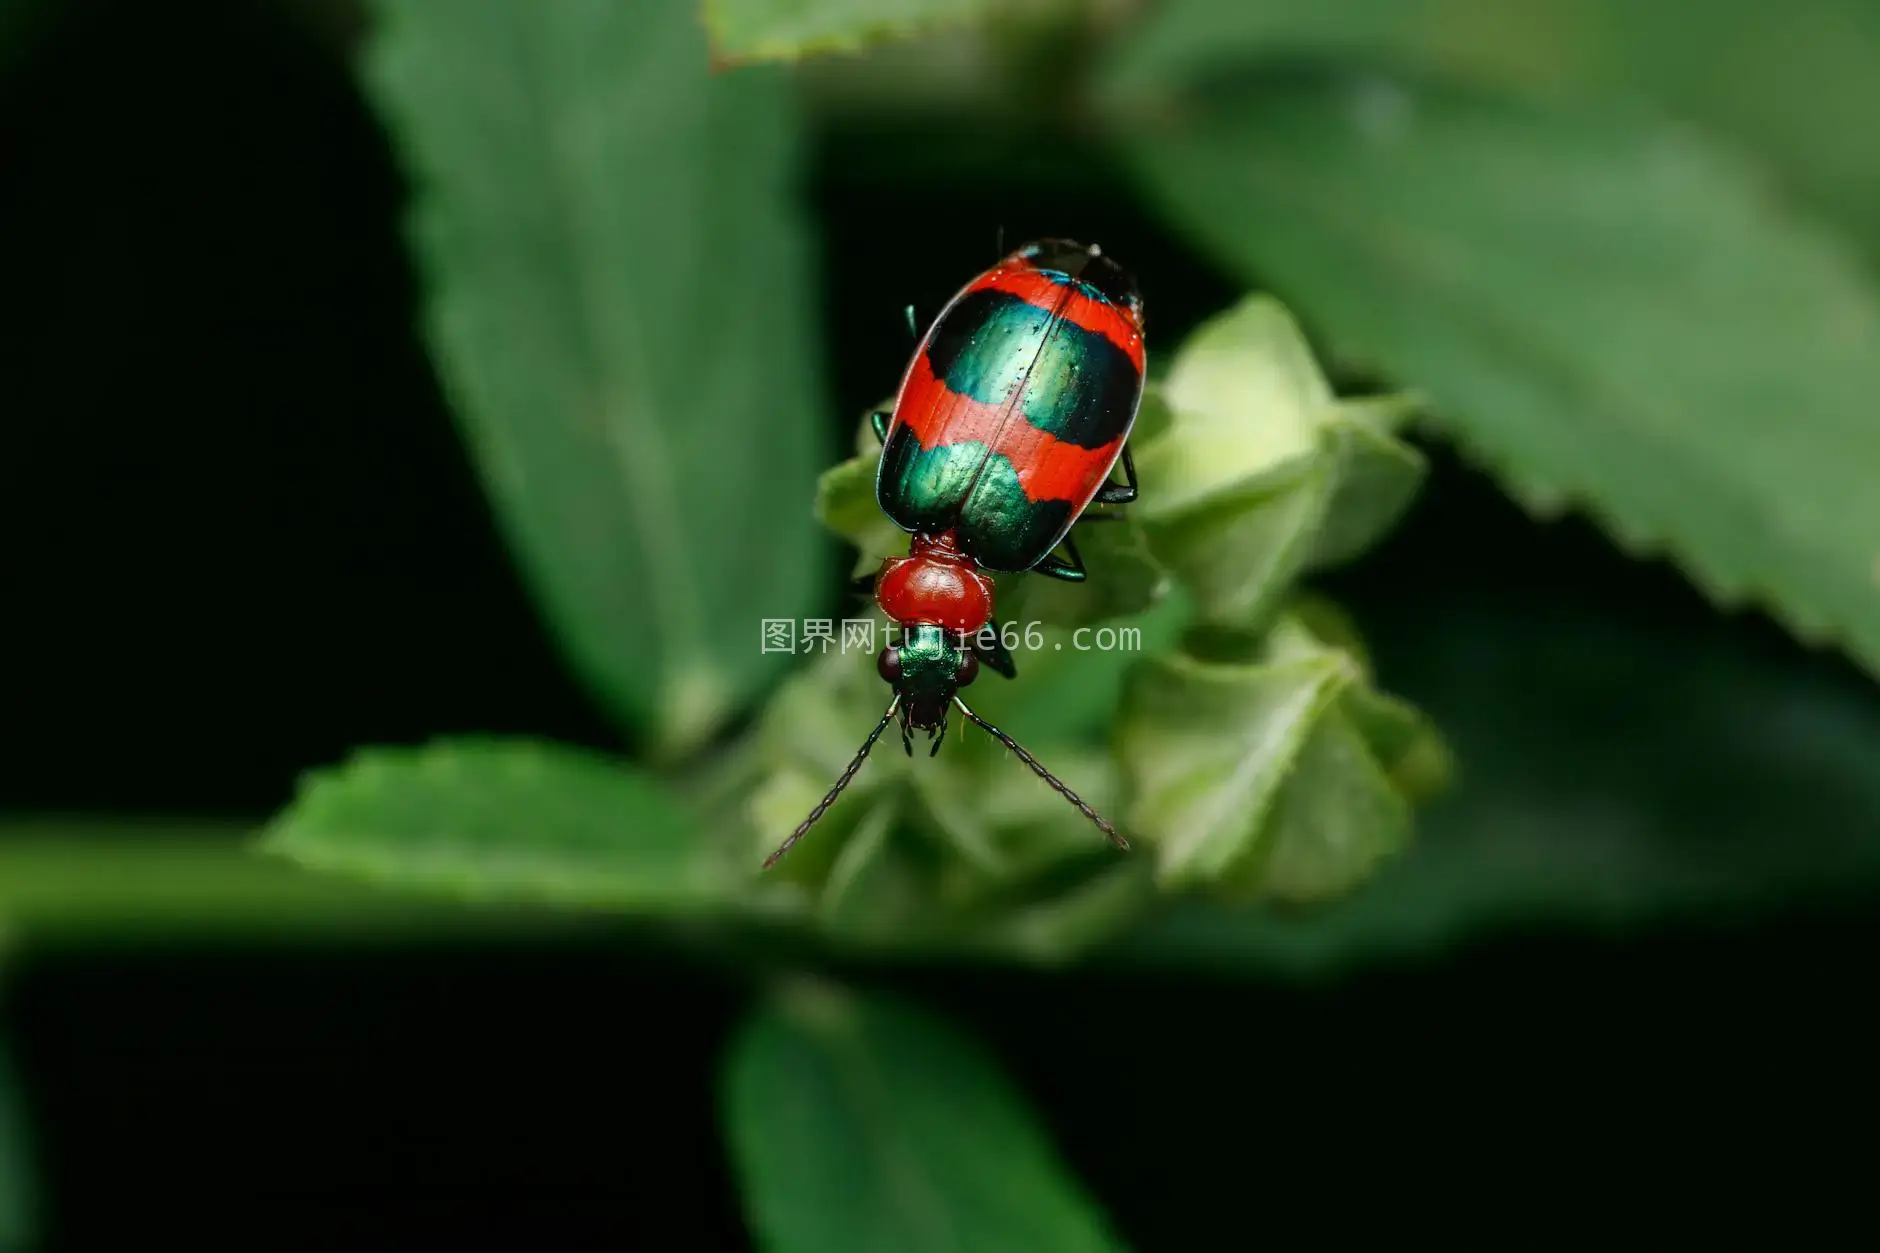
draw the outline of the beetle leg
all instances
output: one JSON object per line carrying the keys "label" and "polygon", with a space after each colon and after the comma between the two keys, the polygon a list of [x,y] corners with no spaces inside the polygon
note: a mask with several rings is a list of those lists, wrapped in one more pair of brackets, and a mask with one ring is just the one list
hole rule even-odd
{"label": "beetle leg", "polygon": [[888,429],[891,419],[891,412],[886,410],[873,413],[870,419],[871,427],[879,442],[885,444]]}
{"label": "beetle leg", "polygon": [[1067,558],[1061,558],[1054,555],[1047,555],[1031,570],[1035,573],[1068,582],[1083,582],[1087,577],[1087,571],[1071,535],[1067,532],[1062,542]]}
{"label": "beetle leg", "polygon": [[1124,480],[1122,484],[1106,483],[1099,490],[1094,498],[1094,504],[1119,505],[1133,502],[1138,494],[1136,474],[1130,450],[1126,442],[1121,454],[1121,463]]}
{"label": "beetle leg", "polygon": [[988,621],[986,631],[990,632],[990,642],[981,642],[986,638],[984,633],[975,638],[973,648],[983,662],[1008,679],[1016,679],[1015,662],[1000,637],[999,625],[996,618]]}

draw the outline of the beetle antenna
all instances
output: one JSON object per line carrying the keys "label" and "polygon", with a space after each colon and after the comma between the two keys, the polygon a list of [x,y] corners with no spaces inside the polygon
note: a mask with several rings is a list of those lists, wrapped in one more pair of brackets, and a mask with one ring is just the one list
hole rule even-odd
{"label": "beetle antenna", "polygon": [[877,725],[870,733],[855,756],[830,790],[808,816],[763,864],[763,869],[769,869],[793,847],[824,815],[833,805],[864,763],[874,745],[883,733],[900,707],[902,697],[897,693],[890,703]]}
{"label": "beetle antenna", "polygon": [[1102,831],[1121,850],[1129,850],[1130,844],[1114,827],[1011,737],[976,713],[956,695],[953,702],[968,719],[998,740],[1016,755],[1050,786],[1067,800]]}

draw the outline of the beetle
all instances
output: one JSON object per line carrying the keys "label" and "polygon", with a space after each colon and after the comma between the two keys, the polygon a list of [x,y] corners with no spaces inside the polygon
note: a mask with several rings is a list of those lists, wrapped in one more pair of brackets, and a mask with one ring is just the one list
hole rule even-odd
{"label": "beetle", "polygon": [[[763,865],[774,866],[834,804],[898,713],[904,749],[912,756],[912,731],[925,729],[935,754],[943,741],[951,708],[996,738],[1122,848],[1130,847],[1119,832],[1012,738],[973,711],[958,695],[986,666],[1015,679],[1016,664],[999,638],[991,574],[1031,574],[1082,583],[1087,573],[1071,534],[1075,524],[1113,515],[1085,514],[1091,504],[1122,506],[1137,498],[1137,482],[1127,443],[1140,405],[1144,379],[1143,304],[1133,279],[1097,246],[1047,238],[1017,249],[961,288],[935,318],[904,371],[893,407],[870,417],[881,451],[875,484],[878,506],[911,537],[908,556],[887,558],[877,573],[856,580],[855,590],[870,593],[895,626],[876,666],[895,694],[880,720],[830,791]],[[1120,462],[1123,483],[1110,481]]]}

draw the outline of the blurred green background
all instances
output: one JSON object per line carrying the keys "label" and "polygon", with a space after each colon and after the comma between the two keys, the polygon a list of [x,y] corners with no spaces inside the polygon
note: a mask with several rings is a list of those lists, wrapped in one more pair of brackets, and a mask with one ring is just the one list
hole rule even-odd
{"label": "blurred green background", "polygon": [[[1171,911],[1066,972],[854,961],[838,969],[943,1013],[994,1054],[1075,1182],[1039,1166],[1040,1194],[1095,1197],[1117,1247],[1181,1250],[1333,1230],[1482,1234],[1620,1214],[1630,1185],[1840,1157],[1804,1120],[1862,1121],[1876,1036],[1864,1016],[1880,870],[1880,432],[1880,170],[1866,138],[1880,109],[1880,9],[1850,0],[1624,6],[1606,1],[1058,4],[986,34],[971,4],[882,5],[966,22],[914,38],[854,21],[876,7],[712,4],[721,54],[799,46],[817,13],[883,47],[724,70],[711,89],[786,101],[764,126],[695,124],[701,174],[672,152],[620,182],[638,250],[691,331],[722,327],[736,354],[674,361],[662,385],[781,432],[802,490],[738,523],[796,565],[737,560],[734,592],[761,581],[839,617],[845,550],[810,519],[814,472],[845,454],[858,416],[894,386],[909,349],[902,305],[930,313],[1006,243],[1052,234],[1099,241],[1140,277],[1157,352],[1249,291],[1272,291],[1299,315],[1342,393],[1421,392],[1429,479],[1402,525],[1360,561],[1315,579],[1360,625],[1380,682],[1433,717],[1455,756],[1452,788],[1417,814],[1415,842],[1352,896],[1312,910]],[[425,282],[407,226],[394,85],[463,69],[495,0],[463,6],[462,46],[361,81],[371,13],[350,3],[0,0],[0,336],[6,367],[4,690],[10,746],[0,766],[0,1249],[98,1249],[175,1236],[199,1247],[803,1248],[751,1217],[753,1189],[720,1108],[813,1073],[725,1061],[792,1054],[738,1028],[763,968],[606,915],[490,912],[352,886],[252,852],[252,833],[292,799],[298,776],[368,745],[498,731],[660,761],[742,728],[780,674],[736,673],[723,691],[692,676],[752,662],[744,617],[695,657],[623,602],[586,624],[552,607],[593,572],[524,574],[463,435],[424,330]],[[747,196],[749,182],[802,214],[660,242]],[[880,1047],[950,1074],[943,1034],[887,1020]],[[666,116],[601,51],[589,65],[621,116]],[[704,49],[701,33],[634,52],[657,75]],[[653,639],[639,672],[591,644],[620,629]],[[467,74],[456,85],[503,117],[503,76]],[[466,123],[452,153],[501,150],[500,136]],[[746,300],[792,284],[801,265],[800,307]],[[777,465],[726,458],[731,482]]]}

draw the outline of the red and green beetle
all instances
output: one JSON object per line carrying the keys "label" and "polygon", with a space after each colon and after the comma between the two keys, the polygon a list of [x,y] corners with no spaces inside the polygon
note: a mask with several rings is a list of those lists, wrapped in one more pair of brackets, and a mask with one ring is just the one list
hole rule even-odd
{"label": "red and green beetle", "polygon": [[[1071,533],[1089,505],[1127,505],[1138,492],[1127,443],[1142,397],[1145,363],[1141,299],[1131,277],[1096,247],[1051,238],[1021,247],[962,288],[938,315],[906,368],[894,408],[872,416],[882,451],[877,473],[877,502],[912,537],[909,556],[887,559],[878,573],[858,581],[895,625],[876,665],[895,693],[881,719],[831,790],[765,863],[773,866],[833,805],[898,712],[904,747],[912,755],[911,730],[925,729],[937,753],[952,708],[998,739],[1122,848],[1129,848],[1121,834],[1015,741],[974,712],[957,694],[976,679],[982,662],[1011,679],[1017,670],[993,617],[993,574],[1026,572],[1078,583],[1087,575]],[[1123,483],[1109,481],[1120,460]]]}

